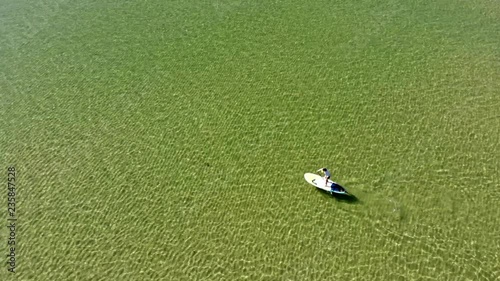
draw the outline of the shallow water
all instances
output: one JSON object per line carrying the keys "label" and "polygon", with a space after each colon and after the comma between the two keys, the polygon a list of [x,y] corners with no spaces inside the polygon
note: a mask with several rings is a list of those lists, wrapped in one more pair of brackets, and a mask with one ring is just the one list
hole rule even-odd
{"label": "shallow water", "polygon": [[[18,280],[483,280],[499,280],[500,224],[499,153],[500,143],[498,62],[497,10],[485,8],[487,3],[479,0],[471,11],[471,4],[443,1],[433,4],[407,3],[300,3],[292,0],[273,3],[249,3],[242,1],[164,3],[159,1],[117,3],[107,2],[40,2],[37,7],[23,1],[6,4],[10,16],[5,19],[0,84],[3,114],[1,144],[6,152],[1,161],[18,169]],[[354,197],[333,197],[305,183],[303,174],[325,166],[333,170],[333,179],[346,188]],[[0,276],[12,277],[3,268]]]}

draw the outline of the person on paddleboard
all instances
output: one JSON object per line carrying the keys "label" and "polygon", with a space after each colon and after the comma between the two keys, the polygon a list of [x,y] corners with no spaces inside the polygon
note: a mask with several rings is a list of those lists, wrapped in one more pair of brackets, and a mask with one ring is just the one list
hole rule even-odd
{"label": "person on paddleboard", "polygon": [[326,188],[329,178],[330,180],[331,175],[330,171],[326,168],[321,168],[316,171],[318,172],[322,172],[324,175],[325,182],[325,186]]}

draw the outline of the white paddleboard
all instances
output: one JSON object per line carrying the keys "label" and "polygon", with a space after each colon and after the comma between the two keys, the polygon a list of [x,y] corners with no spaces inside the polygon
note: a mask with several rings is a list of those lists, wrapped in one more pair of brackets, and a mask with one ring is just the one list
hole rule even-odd
{"label": "white paddleboard", "polygon": [[318,188],[326,191],[335,193],[340,194],[348,194],[346,190],[338,184],[330,180],[328,180],[326,187],[325,184],[325,178],[319,175],[311,173],[305,173],[304,176],[305,180],[312,185]]}

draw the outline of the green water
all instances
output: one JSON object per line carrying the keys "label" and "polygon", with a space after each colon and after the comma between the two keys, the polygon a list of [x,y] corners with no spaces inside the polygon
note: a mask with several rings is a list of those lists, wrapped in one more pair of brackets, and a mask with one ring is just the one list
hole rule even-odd
{"label": "green water", "polygon": [[[498,280],[500,276],[500,180],[500,9],[495,1],[328,1],[38,1],[0,0],[0,35],[1,158],[6,182],[6,167],[13,164],[17,170],[17,274],[10,274],[5,263],[0,272],[0,280]],[[333,179],[344,185],[354,198],[334,198],[315,189],[304,181],[303,174],[327,165],[333,172]],[[7,254],[7,227],[0,230],[2,253]],[[2,210],[6,210],[8,195],[4,195]]]}

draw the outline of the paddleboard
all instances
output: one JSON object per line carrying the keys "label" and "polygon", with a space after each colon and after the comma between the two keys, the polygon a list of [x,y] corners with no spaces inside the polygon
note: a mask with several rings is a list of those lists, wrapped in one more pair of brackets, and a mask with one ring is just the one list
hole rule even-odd
{"label": "paddleboard", "polygon": [[310,173],[305,173],[304,176],[305,180],[312,185],[318,188],[326,191],[338,194],[348,194],[348,192],[341,186],[337,183],[330,180],[328,180],[328,182],[326,186],[325,185],[325,181],[324,177],[321,176],[316,174]]}

